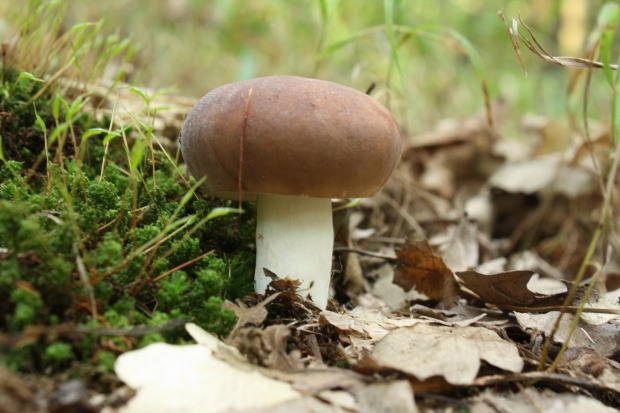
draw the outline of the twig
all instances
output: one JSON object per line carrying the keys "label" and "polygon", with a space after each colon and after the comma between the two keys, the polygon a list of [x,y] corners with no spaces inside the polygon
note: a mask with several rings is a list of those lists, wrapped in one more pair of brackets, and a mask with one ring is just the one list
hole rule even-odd
{"label": "twig", "polygon": [[163,273],[153,279],[154,284],[167,276],[172,273],[196,262],[209,255],[213,254],[216,250],[211,250],[191,260],[179,265],[178,266]]}
{"label": "twig", "polygon": [[389,256],[378,253],[353,248],[345,247],[334,247],[334,252],[349,252],[381,259],[392,262],[394,262],[398,259],[395,257]]}
{"label": "twig", "polygon": [[73,243],[73,251],[76,257],[76,264],[77,270],[84,287],[84,289],[89,299],[90,303],[91,311],[93,319],[97,319],[98,317],[96,302],[93,289],[88,276],[78,248],[77,243]]}

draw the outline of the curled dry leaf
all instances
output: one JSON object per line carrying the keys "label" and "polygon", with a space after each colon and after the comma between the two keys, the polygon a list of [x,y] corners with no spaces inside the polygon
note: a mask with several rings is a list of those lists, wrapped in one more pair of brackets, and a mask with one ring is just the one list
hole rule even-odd
{"label": "curled dry leaf", "polygon": [[426,240],[422,241],[416,241],[407,243],[403,248],[396,251],[397,257],[397,264],[394,275],[394,283],[402,287],[405,291],[409,291],[415,286],[416,290],[426,295],[429,299],[443,302],[445,308],[450,308],[457,302],[457,285],[452,271],[447,267],[442,258],[435,254]]}
{"label": "curled dry leaf", "polygon": [[[482,327],[450,327],[419,324],[411,327],[400,328],[390,333],[376,344],[369,357],[371,364],[377,369],[386,368],[402,372],[418,380],[423,389],[433,388],[432,382],[438,378],[452,385],[471,385],[479,372],[482,360],[496,367],[512,372],[520,372],[523,367],[523,361],[520,357],[516,346],[512,343],[505,341],[492,331]],[[421,383],[429,380],[431,383]]]}
{"label": "curled dry leaf", "polygon": [[392,315],[389,316],[379,310],[369,309],[362,307],[358,307],[351,311],[344,313],[339,313],[328,311],[321,312],[319,320],[320,323],[329,323],[345,336],[355,336],[375,340],[381,339],[391,331],[400,327],[411,326],[418,323],[429,322],[425,320],[410,318],[399,318]]}
{"label": "curled dry leaf", "polygon": [[263,324],[268,314],[266,306],[277,298],[281,293],[278,292],[271,295],[257,304],[251,307],[242,307],[229,301],[225,301],[223,308],[232,310],[238,318],[233,333],[237,330],[248,325],[255,326],[259,326]]}
{"label": "curled dry leaf", "polygon": [[473,292],[477,295],[487,304],[493,305],[501,309],[510,310],[516,308],[536,308],[562,305],[564,299],[565,293],[550,295],[546,295],[533,292],[528,289],[527,284],[535,273],[531,271],[510,271],[502,273],[489,275],[482,274],[472,270],[470,271],[457,272],[457,276],[462,280],[462,286]]}

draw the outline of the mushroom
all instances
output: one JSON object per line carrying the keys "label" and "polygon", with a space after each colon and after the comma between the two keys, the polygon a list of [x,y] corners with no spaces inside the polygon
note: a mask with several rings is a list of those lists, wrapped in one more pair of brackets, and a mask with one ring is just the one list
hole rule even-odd
{"label": "mushroom", "polygon": [[263,269],[301,281],[300,291],[308,291],[313,302],[322,309],[326,307],[329,291],[334,237],[332,223],[331,198],[355,198],[372,196],[383,186],[400,160],[403,142],[400,128],[390,112],[376,100],[361,92],[332,82],[291,76],[272,76],[238,82],[216,88],[201,99],[187,116],[181,135],[181,147],[184,160],[190,172],[198,179],[206,177],[202,187],[211,195],[227,199],[257,201],[257,209],[255,290],[263,294],[271,280]]}

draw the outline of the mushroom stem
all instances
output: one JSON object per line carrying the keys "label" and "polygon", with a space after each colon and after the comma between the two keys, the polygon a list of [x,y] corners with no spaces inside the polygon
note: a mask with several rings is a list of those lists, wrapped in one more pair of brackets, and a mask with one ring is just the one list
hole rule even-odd
{"label": "mushroom stem", "polygon": [[267,269],[282,278],[287,277],[301,281],[300,289],[304,295],[310,293],[313,303],[325,310],[329,293],[334,236],[333,231],[331,200],[327,198],[316,198],[276,195],[259,195],[257,201],[257,218],[256,241],[257,254],[255,276],[255,287],[257,292],[264,293],[271,279],[266,276],[263,269]]}

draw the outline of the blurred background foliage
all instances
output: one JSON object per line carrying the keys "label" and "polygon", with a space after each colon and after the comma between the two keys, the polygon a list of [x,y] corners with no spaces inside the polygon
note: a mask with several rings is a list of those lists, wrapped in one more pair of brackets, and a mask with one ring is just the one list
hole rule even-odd
{"label": "blurred background foliage", "polygon": [[[120,38],[129,37],[134,48],[139,48],[131,67],[123,67],[128,80],[140,85],[172,90],[176,93],[197,98],[219,85],[247,78],[277,74],[291,74],[332,80],[365,91],[373,81],[377,86],[373,95],[388,104],[410,136],[429,130],[443,118],[472,116],[484,106],[480,81],[464,49],[437,27],[453,29],[469,40],[485,65],[487,80],[493,99],[504,98],[509,105],[510,122],[516,122],[526,111],[553,117],[563,117],[569,104],[579,105],[581,99],[566,99],[566,86],[573,71],[547,64],[524,49],[528,73],[523,72],[515,55],[504,25],[496,15],[501,9],[508,20],[521,17],[551,54],[582,56],[589,31],[594,27],[601,0],[462,0],[440,1],[401,0],[388,1],[370,0],[280,0],[258,1],[232,0],[109,0],[104,2],[70,1],[63,24],[68,28],[79,22],[102,21],[104,33],[117,33]],[[601,75],[594,78],[593,91],[601,90],[601,99],[591,99],[590,110],[595,117],[608,107],[607,90]],[[393,7],[394,40],[401,71],[394,70],[386,5]],[[0,0],[2,16],[10,16],[9,10],[20,6],[16,1]],[[12,22],[5,20],[1,29],[6,31]]]}

